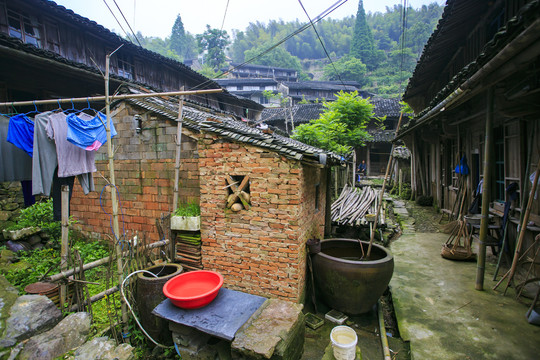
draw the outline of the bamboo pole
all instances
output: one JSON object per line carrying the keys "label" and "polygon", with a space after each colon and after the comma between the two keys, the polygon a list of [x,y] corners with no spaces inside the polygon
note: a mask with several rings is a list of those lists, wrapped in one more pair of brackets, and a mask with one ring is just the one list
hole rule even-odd
{"label": "bamboo pole", "polygon": [[485,135],[484,166],[482,200],[481,220],[479,238],[479,250],[477,264],[477,270],[475,288],[477,290],[483,290],[486,255],[486,241],[488,233],[489,211],[489,204],[491,195],[492,177],[492,152],[494,105],[494,87],[489,87],[487,94],[487,107],[486,114]]}
{"label": "bamboo pole", "polygon": [[4,102],[0,103],[0,106],[17,106],[40,105],[53,104],[57,105],[60,103],[79,103],[83,102],[86,103],[92,101],[106,101],[107,97],[110,102],[118,100],[129,99],[136,99],[150,97],[175,96],[218,93],[223,92],[223,89],[206,89],[202,90],[190,90],[184,91],[164,92],[133,94],[111,95],[89,97],[77,98],[66,98],[42,100],[24,101]]}
{"label": "bamboo pole", "polygon": [[521,223],[520,230],[520,235],[516,247],[513,260],[512,265],[508,273],[508,280],[505,288],[504,293],[506,293],[507,289],[515,274],[517,268],[517,264],[520,256],[521,249],[526,231],[533,202],[534,202],[534,196],[536,192],[539,178],[540,176],[540,157],[537,165],[533,182],[525,214]]}
{"label": "bamboo pole", "polygon": [[[76,267],[71,269],[66,270],[51,276],[46,280],[50,282],[55,282],[65,278],[67,278],[75,273],[80,271],[80,267]],[[83,265],[82,270],[85,271],[99,266],[109,262],[112,257],[108,256],[101,259],[96,260],[87,264]],[[165,246],[169,243],[169,239],[164,239],[166,240],[161,240],[145,246],[145,249],[150,250],[159,247]],[[125,256],[129,255],[129,251],[124,251],[122,255]]]}
{"label": "bamboo pole", "polygon": [[[105,96],[106,116],[107,120],[106,124],[107,142],[107,149],[109,165],[111,192],[112,213],[113,223],[113,229],[115,237],[115,245],[117,261],[117,273],[119,285],[123,283],[123,267],[122,252],[120,242],[120,236],[118,216],[118,208],[117,191],[115,183],[114,153],[112,148],[111,131],[110,101],[109,92],[109,82],[110,60],[111,56],[120,48],[117,48],[116,50],[106,56],[105,83]],[[125,302],[121,300],[121,308],[124,337],[128,339],[128,321],[127,308]]]}
{"label": "bamboo pole", "polygon": [[[389,158],[383,183],[382,188],[379,194],[379,199],[378,201],[376,215],[373,224],[373,230],[370,235],[370,240],[367,253],[367,258],[369,259],[377,227],[378,220],[381,210],[383,200],[383,196],[386,186],[387,179],[390,169],[392,163],[393,155],[394,147],[395,149],[395,145],[393,142],[391,149]],[[403,113],[401,111],[396,130],[396,134],[398,133],[402,121]]]}
{"label": "bamboo pole", "polygon": [[93,296],[88,300],[84,301],[83,304],[74,304],[70,309],[71,312],[77,311],[79,308],[79,306],[87,305],[95,302],[102,299],[103,298],[116,292],[119,290],[119,286],[117,285]]}
{"label": "bamboo pole", "polygon": [[[177,122],[176,149],[175,168],[174,190],[173,201],[173,213],[177,209],[178,205],[179,185],[179,178],[181,158],[181,145],[182,141],[181,140],[182,133],[183,103],[184,97],[180,96],[179,102],[179,106]],[[185,89],[181,86],[181,90]]]}
{"label": "bamboo pole", "polygon": [[[69,240],[69,227],[68,229],[69,221],[69,185],[62,185],[61,190],[61,265],[60,267],[62,271],[68,268],[68,264]],[[67,287],[64,283],[60,287],[60,307],[63,309],[66,302],[67,292]]]}

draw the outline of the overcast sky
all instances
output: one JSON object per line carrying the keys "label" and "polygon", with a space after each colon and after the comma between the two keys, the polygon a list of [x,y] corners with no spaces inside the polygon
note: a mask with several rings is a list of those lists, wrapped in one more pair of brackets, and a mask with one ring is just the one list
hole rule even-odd
{"label": "overcast sky", "polygon": [[[144,36],[154,36],[163,38],[169,36],[177,14],[181,15],[185,30],[193,34],[203,33],[208,23],[212,28],[221,28],[227,7],[223,28],[231,35],[231,29],[244,30],[250,22],[262,22],[266,23],[270,20],[279,20],[290,21],[298,19],[302,22],[308,21],[306,16],[297,0],[116,0],[116,4],[114,0],[55,0],[58,4],[62,5],[80,15],[95,21],[99,24],[124,36],[124,33],[105,4],[106,1],[126,32],[130,31],[116,5],[120,8],[125,17],[135,32],[141,31]],[[333,5],[338,0],[302,0],[303,4],[310,17],[314,18]],[[331,14],[327,18],[341,19],[356,14],[359,0],[349,0]],[[364,7],[367,12],[384,12],[386,8],[402,3],[398,0],[364,0]],[[445,5],[445,0],[408,0],[408,4],[414,8],[418,8],[425,4],[436,2],[440,5]]]}

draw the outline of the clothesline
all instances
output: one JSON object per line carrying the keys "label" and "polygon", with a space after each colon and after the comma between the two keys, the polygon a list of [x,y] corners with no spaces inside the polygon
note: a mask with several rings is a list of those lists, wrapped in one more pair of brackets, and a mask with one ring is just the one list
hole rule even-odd
{"label": "clothesline", "polygon": [[[206,89],[202,90],[190,90],[186,91],[164,92],[155,93],[133,94],[111,95],[108,97],[110,101],[126,99],[144,98],[148,97],[167,96],[189,95],[202,94],[207,94],[223,92],[223,89]],[[108,98],[105,96],[93,96],[95,97],[73,98],[52,99],[44,100],[24,101],[4,102],[0,103],[0,106],[17,106],[38,105],[81,102],[98,101],[103,101]]]}

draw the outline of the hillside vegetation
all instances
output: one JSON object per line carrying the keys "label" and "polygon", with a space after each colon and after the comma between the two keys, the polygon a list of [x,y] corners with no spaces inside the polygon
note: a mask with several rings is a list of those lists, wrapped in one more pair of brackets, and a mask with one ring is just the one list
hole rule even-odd
{"label": "hillside vegetation", "polygon": [[[335,64],[331,64],[315,32],[311,27],[289,39],[263,56],[258,56],[306,24],[298,20],[290,22],[275,20],[265,23],[253,22],[243,31],[235,31],[231,34],[207,26],[207,30],[202,34],[193,35],[185,31],[179,14],[170,36],[166,39],[138,36],[144,47],[181,61],[197,58],[203,59],[204,66],[201,71],[205,76],[217,77],[225,65],[223,60],[226,56],[236,64],[255,58],[251,63],[298,69],[301,80],[358,80],[366,89],[382,96],[391,97],[399,96],[412,72],[426,42],[440,18],[443,8],[435,2],[417,9],[410,7],[406,9],[405,16],[401,4],[386,8],[385,12],[365,13],[361,7],[356,15],[337,20],[329,18],[320,21],[315,25],[328,54]],[[218,48],[212,48],[210,44],[217,44]]]}

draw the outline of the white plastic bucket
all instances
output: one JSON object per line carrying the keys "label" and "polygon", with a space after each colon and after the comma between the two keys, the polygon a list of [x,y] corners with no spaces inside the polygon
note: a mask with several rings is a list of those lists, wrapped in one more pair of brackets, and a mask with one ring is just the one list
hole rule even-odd
{"label": "white plastic bucket", "polygon": [[333,328],[331,332],[330,337],[332,343],[333,353],[336,360],[354,360],[356,356],[356,352],[357,336],[356,332],[351,328],[347,326],[341,325]]}

